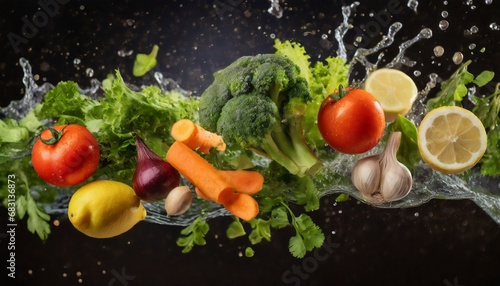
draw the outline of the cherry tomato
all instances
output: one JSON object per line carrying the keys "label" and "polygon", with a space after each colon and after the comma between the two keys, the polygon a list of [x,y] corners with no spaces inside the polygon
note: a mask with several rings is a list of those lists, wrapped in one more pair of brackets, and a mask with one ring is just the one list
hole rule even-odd
{"label": "cherry tomato", "polygon": [[340,152],[350,154],[356,154],[363,153],[371,149],[378,143],[382,136],[385,128],[385,121],[384,112],[381,106],[374,96],[367,92],[358,88],[344,90],[345,95],[336,100],[336,94],[329,96],[323,101],[318,114],[318,127],[320,132],[326,143],[334,149]]}
{"label": "cherry tomato", "polygon": [[32,150],[32,164],[37,174],[46,182],[58,186],[74,186],[86,180],[95,172],[98,167],[100,158],[100,152],[97,140],[88,129],[82,126],[74,124],[68,125],[58,125],[43,131],[35,143]]}

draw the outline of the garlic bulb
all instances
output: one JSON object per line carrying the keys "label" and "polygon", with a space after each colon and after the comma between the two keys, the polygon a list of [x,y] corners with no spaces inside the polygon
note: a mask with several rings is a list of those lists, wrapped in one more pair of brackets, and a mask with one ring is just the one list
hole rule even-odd
{"label": "garlic bulb", "polygon": [[395,132],[390,135],[385,148],[381,154],[367,157],[359,160],[355,165],[352,171],[351,179],[355,187],[360,191],[364,198],[374,203],[393,202],[401,199],[408,195],[412,187],[412,175],[408,168],[397,160],[397,151],[399,147],[401,139],[401,132]]}

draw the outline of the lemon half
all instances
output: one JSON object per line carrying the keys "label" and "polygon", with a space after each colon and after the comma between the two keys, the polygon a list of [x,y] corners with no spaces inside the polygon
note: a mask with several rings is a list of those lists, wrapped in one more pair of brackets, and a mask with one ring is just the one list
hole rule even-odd
{"label": "lemon half", "polygon": [[364,89],[375,97],[380,103],[385,114],[386,120],[388,122],[394,121],[397,117],[398,114],[405,115],[409,112],[418,94],[417,86],[411,78],[403,72],[395,69],[385,68],[381,68],[370,73],[367,78],[364,85]]}
{"label": "lemon half", "polygon": [[418,129],[418,145],[420,153],[424,161],[435,170],[449,174],[461,173],[473,167],[483,156],[487,146],[487,137],[485,129],[479,118],[469,110],[460,107],[452,106],[445,106],[433,110],[424,117]]}
{"label": "lemon half", "polygon": [[131,229],[133,226],[146,217],[146,211],[132,188],[124,183],[106,180],[100,180],[85,185],[76,191],[71,198],[68,207],[68,215],[69,219],[75,228],[81,232],[91,237],[98,238],[107,238],[119,235]]}

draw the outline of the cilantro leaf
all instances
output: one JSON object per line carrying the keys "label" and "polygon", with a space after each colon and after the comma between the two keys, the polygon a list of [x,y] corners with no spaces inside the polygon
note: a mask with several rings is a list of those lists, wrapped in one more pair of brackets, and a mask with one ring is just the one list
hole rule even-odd
{"label": "cilantro leaf", "polygon": [[226,231],[226,234],[228,238],[233,239],[245,235],[246,233],[242,224],[238,217],[234,217],[234,221],[231,223]]}
{"label": "cilantro leaf", "polygon": [[249,239],[252,244],[257,244],[259,243],[264,239],[270,242],[271,238],[271,232],[270,228],[271,224],[269,220],[265,220],[260,218],[257,218],[250,221],[249,222],[253,230],[252,231],[249,235]]}
{"label": "cilantro leaf", "polygon": [[309,177],[303,177],[298,179],[298,183],[297,187],[293,190],[292,194],[297,204],[304,205],[304,209],[307,211],[313,211],[319,209],[320,204],[319,199],[319,193],[317,189],[314,184],[314,181]]}
{"label": "cilantro leaf", "polygon": [[246,247],[245,250],[245,256],[248,257],[253,257],[255,253],[255,251],[250,247]]}
{"label": "cilantro leaf", "polygon": [[181,236],[177,239],[176,243],[178,246],[183,248],[181,253],[186,253],[190,252],[195,245],[201,246],[206,244],[205,236],[209,230],[209,226],[205,219],[201,217],[196,218],[190,225],[181,230]]}
{"label": "cilantro leaf", "polygon": [[301,235],[297,232],[296,235],[291,237],[289,241],[289,250],[292,255],[293,256],[297,258],[303,258],[305,255],[307,251]]}
{"label": "cilantro leaf", "polygon": [[286,226],[290,225],[289,219],[288,218],[288,214],[286,208],[282,206],[281,206],[272,210],[271,217],[271,226],[278,229],[286,227]]}

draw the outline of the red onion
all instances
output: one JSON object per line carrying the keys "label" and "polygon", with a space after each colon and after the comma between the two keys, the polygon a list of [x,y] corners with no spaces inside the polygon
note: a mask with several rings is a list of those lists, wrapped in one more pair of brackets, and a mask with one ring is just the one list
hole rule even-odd
{"label": "red onion", "polygon": [[160,200],[166,198],[169,192],[180,184],[180,173],[167,162],[163,160],[147,146],[143,140],[135,132],[133,135],[136,143],[137,153],[138,155],[136,169],[133,178],[133,188],[137,196],[143,200],[148,202]]}

